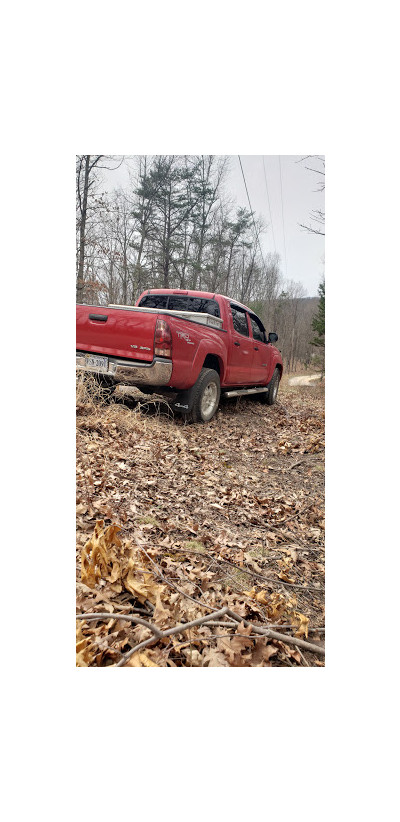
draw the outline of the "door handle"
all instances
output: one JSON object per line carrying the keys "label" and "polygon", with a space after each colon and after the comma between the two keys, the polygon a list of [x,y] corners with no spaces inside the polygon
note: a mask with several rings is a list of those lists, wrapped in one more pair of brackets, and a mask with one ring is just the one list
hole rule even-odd
{"label": "door handle", "polygon": [[89,315],[89,319],[92,320],[102,322],[106,322],[108,318],[108,315],[103,315],[90,313]]}
{"label": "door handle", "polygon": [[240,343],[236,341],[234,343],[235,346],[240,346]]}
{"label": "door handle", "polygon": [[256,346],[255,345],[254,350],[258,351],[256,350],[259,350],[258,346]]}

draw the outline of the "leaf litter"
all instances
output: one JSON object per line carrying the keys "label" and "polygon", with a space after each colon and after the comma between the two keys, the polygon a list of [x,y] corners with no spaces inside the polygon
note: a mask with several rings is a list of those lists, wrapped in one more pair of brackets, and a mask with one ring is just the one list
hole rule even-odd
{"label": "leaf litter", "polygon": [[[324,399],[322,386],[311,394],[305,389],[288,387],[284,380],[276,406],[263,406],[256,398],[223,403],[209,425],[187,425],[182,418],[173,418],[161,400],[153,406],[159,411],[151,416],[129,401],[106,403],[78,381],[77,402],[77,666],[98,667],[121,664],[132,667],[274,667],[323,665],[323,658],[299,644],[307,640],[317,646],[324,646]],[[242,623],[226,615],[213,622],[213,611],[228,607]],[[278,631],[281,639],[257,635],[257,628]],[[209,621],[185,630],[184,624],[201,618]],[[181,625],[181,633],[160,635]],[[144,623],[127,621],[129,614]],[[110,616],[90,619],[90,613]],[[147,625],[160,632],[158,638]]]}

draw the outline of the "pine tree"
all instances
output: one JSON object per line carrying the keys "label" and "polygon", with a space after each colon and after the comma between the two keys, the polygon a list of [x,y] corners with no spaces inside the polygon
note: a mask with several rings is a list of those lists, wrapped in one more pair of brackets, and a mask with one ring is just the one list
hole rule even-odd
{"label": "pine tree", "polygon": [[318,288],[319,297],[319,301],[316,315],[312,318],[312,328],[316,335],[311,342],[312,345],[321,349],[322,368],[324,371],[325,349],[325,280],[323,279]]}

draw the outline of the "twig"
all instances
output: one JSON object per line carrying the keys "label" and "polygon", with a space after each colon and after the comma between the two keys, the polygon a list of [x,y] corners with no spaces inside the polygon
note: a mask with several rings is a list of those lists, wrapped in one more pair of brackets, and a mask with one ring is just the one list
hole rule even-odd
{"label": "twig", "polygon": [[273,525],[269,523],[265,524],[266,523],[255,518],[257,520],[253,523],[264,529],[267,531],[271,531],[279,536],[283,541],[288,542],[293,541],[293,536],[286,536],[280,529]]}
{"label": "twig", "polygon": [[303,654],[299,646],[298,645],[296,646],[298,650],[300,655],[304,662],[306,667],[310,667],[310,666]]}
{"label": "twig", "polygon": [[126,614],[104,613],[92,613],[88,612],[83,614],[76,614],[76,619],[82,619],[88,621],[104,620],[105,619],[124,620],[129,621],[134,624],[142,625],[152,631],[157,638],[161,638],[163,636],[163,632],[158,629],[154,624],[135,616]]}
{"label": "twig", "polygon": [[288,583],[284,581],[279,578],[275,579],[273,578],[267,577],[257,572],[248,570],[245,568],[240,567],[226,560],[222,559],[221,561],[230,565],[238,570],[238,571],[243,572],[269,583],[281,585],[288,587],[295,587],[300,588],[303,590],[312,590],[323,591],[324,589],[311,585],[305,585],[298,583]]}
{"label": "twig", "polygon": [[[211,634],[213,635],[201,637],[196,640],[196,644],[206,643],[210,640],[218,639],[223,638],[232,638],[232,634]],[[234,637],[242,637],[248,639],[252,639],[256,641],[260,639],[259,635],[255,634],[246,634],[235,632]],[[180,644],[180,650],[184,647],[190,646],[190,641]]]}
{"label": "twig", "polygon": [[[124,601],[122,599],[118,602],[107,597],[103,592],[96,589],[91,589],[79,582],[79,585],[82,590],[83,587],[85,594],[93,594],[95,598],[92,604],[94,605],[99,602],[105,602],[115,609],[128,608],[133,611],[147,615],[151,615],[152,611],[154,611],[154,606],[146,600],[147,605],[151,605],[151,609],[147,608],[147,609],[137,605],[132,605],[129,599]],[[87,591],[85,589],[88,588]]]}

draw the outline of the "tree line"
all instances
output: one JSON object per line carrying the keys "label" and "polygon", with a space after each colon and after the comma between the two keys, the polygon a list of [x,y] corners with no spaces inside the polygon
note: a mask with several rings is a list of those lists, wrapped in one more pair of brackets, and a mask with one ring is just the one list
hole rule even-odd
{"label": "tree line", "polygon": [[114,170],[125,160],[121,157],[105,155],[77,155],[76,162],[77,225],[76,302],[92,304],[133,304],[145,288],[181,288],[222,293],[251,307],[262,319],[268,330],[276,330],[286,366],[293,370],[298,363],[307,364],[312,360],[312,321],[317,299],[306,299],[306,291],[300,283],[284,281],[281,272],[279,254],[261,252],[260,239],[268,227],[263,218],[237,205],[226,189],[229,158],[215,155],[163,155],[134,157],[127,185],[108,193],[101,190],[103,169]]}

